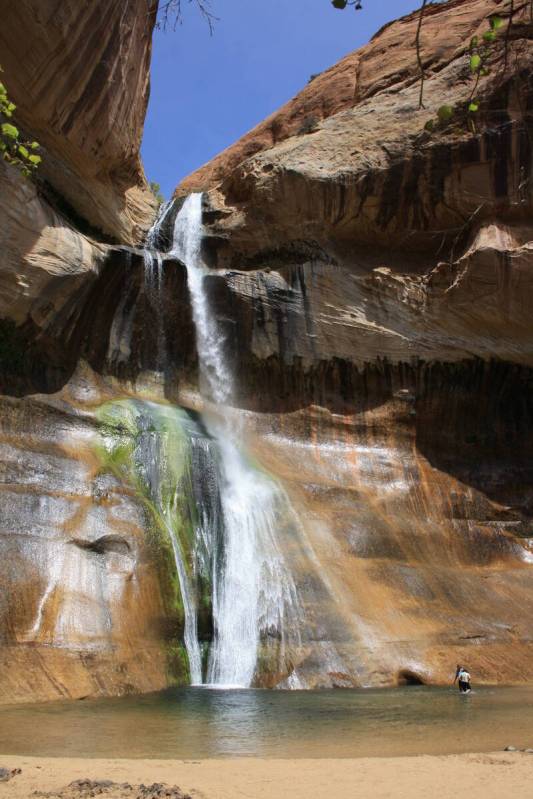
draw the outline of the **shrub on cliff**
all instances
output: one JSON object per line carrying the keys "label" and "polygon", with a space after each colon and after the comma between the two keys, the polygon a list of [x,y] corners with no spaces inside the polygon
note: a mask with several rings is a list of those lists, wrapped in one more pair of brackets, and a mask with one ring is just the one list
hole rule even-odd
{"label": "shrub on cliff", "polygon": [[304,135],[315,132],[318,128],[319,121],[317,117],[313,115],[306,117],[297,131],[298,135]]}
{"label": "shrub on cliff", "polygon": [[150,181],[149,184],[150,189],[156,200],[159,206],[160,206],[165,202],[165,198],[161,192],[160,184],[154,181]]}
{"label": "shrub on cliff", "polygon": [[38,153],[39,145],[36,141],[27,141],[22,139],[19,130],[12,122],[13,113],[16,109],[16,105],[10,101],[5,85],[0,81],[0,152],[4,160],[19,168],[24,176],[29,177],[38,166],[41,161],[41,157]]}

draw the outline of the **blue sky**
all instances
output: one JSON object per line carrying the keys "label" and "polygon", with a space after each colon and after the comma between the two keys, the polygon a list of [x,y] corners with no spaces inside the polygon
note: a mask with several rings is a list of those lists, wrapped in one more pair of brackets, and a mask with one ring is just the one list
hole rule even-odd
{"label": "blue sky", "polygon": [[151,77],[151,93],[142,148],[142,155],[148,179],[160,183],[164,195],[168,198],[179,181],[236,140],[293,96],[305,86],[311,74],[323,71],[349,52],[364,44],[385,22],[409,12],[420,5],[416,0],[367,0],[362,11],[334,9],[328,0],[212,0],[212,9],[219,18],[212,37],[205,22],[192,4],[185,2],[184,22],[174,32],[155,31]]}

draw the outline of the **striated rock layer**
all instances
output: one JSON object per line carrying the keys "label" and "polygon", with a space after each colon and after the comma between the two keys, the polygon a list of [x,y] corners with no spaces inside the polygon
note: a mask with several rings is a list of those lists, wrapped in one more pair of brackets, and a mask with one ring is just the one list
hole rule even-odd
{"label": "striated rock layer", "polygon": [[[167,543],[150,538],[146,508],[128,485],[112,475],[99,458],[101,433],[93,415],[99,396],[98,379],[75,369],[81,354],[101,367],[107,356],[114,313],[122,295],[139,291],[141,255],[102,242],[140,243],[155,214],[155,202],[148,189],[138,154],[149,89],[149,61],[156,4],[147,0],[123,3],[28,2],[4,3],[1,32],[3,81],[17,106],[14,123],[43,146],[43,159],[34,182],[23,179],[17,169],[0,162],[0,453],[0,703],[157,689],[187,677],[179,641],[183,623],[175,594],[174,567]],[[70,388],[52,399],[34,392],[59,392],[71,379]]]}
{"label": "striated rock layer", "polygon": [[[422,32],[426,108],[419,108],[419,74],[413,42],[418,19],[414,14],[384,28],[370,44],[312,81],[296,99],[180,186],[177,193],[204,190],[205,258],[213,268],[205,283],[234,377],[235,429],[242,430],[254,462],[278,480],[298,515],[284,539],[309,633],[277,662],[272,656],[280,631],[263,630],[255,683],[272,687],[376,685],[450,681],[456,661],[466,661],[477,682],[532,680],[533,446],[531,108],[532,35],[529,4],[518,2],[507,34],[510,4],[501,0],[452,0],[429,8]],[[0,702],[150,691],[189,679],[184,647],[184,606],[163,513],[171,502],[186,563],[191,568],[189,496],[203,487],[190,485],[183,431],[193,420],[207,483],[212,443],[192,409],[201,409],[194,328],[184,266],[170,256],[163,259],[157,294],[138,242],[153,218],[137,157],[146,97],[152,2],[84,8],[23,2],[6,15],[3,67],[25,126],[47,149],[41,184],[27,183],[11,167],[0,167],[0,461]],[[496,11],[506,23],[490,54],[490,72],[479,83],[480,108],[472,131],[463,109],[473,90],[467,47]],[[32,8],[27,37],[32,74],[20,68],[22,39],[11,33]],[[202,643],[212,636],[208,586],[200,585]],[[429,132],[423,127],[443,103],[458,107],[451,121]],[[36,87],[48,61],[61,64],[57,82]],[[163,439],[173,455],[165,486],[155,485],[166,467]],[[178,201],[162,233],[167,241]],[[175,421],[156,430],[157,416]]]}
{"label": "striated rock layer", "polygon": [[30,136],[38,140],[44,149],[39,177],[51,197],[91,227],[122,243],[136,243],[142,240],[154,211],[154,200],[148,189],[139,155],[140,144],[149,91],[149,63],[157,0],[136,0],[124,3],[120,0],[103,0],[82,4],[74,0],[58,3],[53,0],[23,0],[17,4],[3,2],[0,38],[2,78],[16,107],[16,122]]}
{"label": "striated rock layer", "polygon": [[0,410],[0,533],[2,597],[0,601],[0,703],[64,697],[78,698],[106,694],[121,694],[159,689],[177,680],[187,681],[187,665],[179,643],[184,628],[173,584],[173,561],[169,542],[152,533],[150,511],[135,490],[105,458],[105,429],[98,421],[98,408],[106,398],[89,370],[78,371],[68,390],[51,398],[36,395],[20,400],[2,398]]}
{"label": "striated rock layer", "polygon": [[[532,679],[533,528],[531,483],[532,425],[533,281],[531,159],[533,28],[526,3],[511,4],[502,0],[453,0],[428,8],[420,42],[425,70],[424,107],[419,108],[420,82],[413,42],[419,15],[413,14],[387,26],[366,46],[311,81],[299,96],[179,186],[176,192],[205,191],[206,257],[219,272],[208,279],[212,307],[225,325],[227,349],[239,382],[237,404],[255,413],[247,416],[256,455],[286,486],[328,580],[343,623],[331,634],[340,659],[329,674],[315,674],[316,684],[389,684],[398,681],[448,681],[454,662],[466,660],[478,680],[511,682]],[[495,13],[505,21],[489,56],[490,73],[479,80],[480,110],[469,127],[465,110],[475,84],[469,68],[469,41],[481,38]],[[444,103],[456,107],[452,119],[428,132],[424,126]]]}
{"label": "striated rock layer", "polygon": [[[17,169],[0,163],[0,245],[2,253],[0,276],[0,328],[1,350],[0,389],[14,391],[60,387],[72,373],[88,330],[80,321],[80,313],[94,295],[95,283],[106,294],[98,280],[101,270],[111,261],[114,250],[106,241],[120,245],[141,243],[155,216],[155,200],[146,183],[139,153],[149,89],[149,61],[157,4],[151,0],[88,4],[25,1],[5,8],[1,32],[3,80],[17,107],[14,120],[27,136],[40,140],[43,159],[33,181],[24,180]],[[32,378],[22,379],[30,368]],[[115,306],[118,301],[111,287]]]}

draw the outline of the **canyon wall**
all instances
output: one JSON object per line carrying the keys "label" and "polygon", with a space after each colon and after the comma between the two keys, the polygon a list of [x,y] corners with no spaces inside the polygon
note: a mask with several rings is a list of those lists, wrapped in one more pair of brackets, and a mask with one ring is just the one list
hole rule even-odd
{"label": "canyon wall", "polygon": [[126,3],[117,0],[92,2],[82,6],[75,0],[67,0],[59,4],[53,0],[23,0],[15,5],[6,1],[2,10],[3,23],[0,39],[4,80],[16,109],[16,123],[43,146],[43,160],[39,172],[39,181],[44,194],[72,217],[77,224],[121,243],[137,243],[142,241],[155,210],[154,198],[148,189],[139,155],[139,150],[149,91],[149,68],[152,34],[157,8],[157,0],[138,0]]}
{"label": "canyon wall", "polygon": [[[531,133],[533,28],[527,3],[516,4],[509,28],[510,4],[493,0],[455,0],[428,8],[420,39],[425,75],[423,107],[419,106],[420,76],[413,48],[419,15],[413,14],[387,26],[368,45],[317,77],[290,103],[177,187],[177,196],[192,190],[205,192],[206,260],[222,273],[209,277],[212,307],[226,323],[227,350],[239,380],[238,404],[246,409],[258,459],[286,486],[329,582],[341,619],[332,642],[340,656],[335,676],[319,675],[319,684],[389,684],[395,681],[447,682],[455,662],[466,661],[478,680],[511,682],[531,678],[533,526],[531,493],[533,304]],[[487,71],[474,90],[469,48],[473,38],[482,41],[494,14],[504,22],[494,44],[487,48]],[[425,128],[444,104],[455,108],[452,118]],[[469,119],[466,109],[475,91],[480,110]]]}
{"label": "canyon wall", "polygon": [[[204,258],[212,269],[205,281],[210,307],[223,332],[225,355],[235,379],[232,414],[257,468],[275,479],[295,510],[299,525],[278,519],[309,633],[275,665],[269,658],[278,630],[263,635],[255,683],[268,686],[361,686],[450,681],[457,661],[465,661],[477,682],[532,680],[533,385],[531,132],[533,31],[527,3],[517,3],[507,34],[509,3],[496,0],[454,0],[428,8],[420,42],[425,70],[424,107],[419,107],[420,79],[415,50],[416,13],[388,25],[366,46],[313,80],[294,100],[179,186],[174,207],[161,231],[161,249],[170,250],[172,225],[183,194],[204,191]],[[190,678],[184,647],[184,608],[160,496],[152,491],[170,429],[176,442],[167,491],[177,501],[182,551],[190,561],[191,513],[184,496],[204,489],[191,486],[184,429],[193,424],[201,449],[211,452],[212,442],[195,414],[207,405],[200,395],[195,334],[185,269],[171,252],[162,257],[158,298],[150,287],[146,256],[138,247],[156,212],[137,156],[148,91],[148,63],[155,5],[149,0],[86,7],[24,0],[4,14],[2,62],[6,86],[19,106],[20,126],[45,147],[36,183],[0,163],[0,420],[0,677],[0,702],[152,691]],[[490,73],[479,80],[480,110],[469,124],[465,109],[473,90],[468,44],[484,34],[496,12],[505,24],[489,54]],[[210,641],[210,604],[205,601],[200,618],[202,643]],[[443,104],[456,106],[450,120],[425,128]],[[169,427],[154,421],[172,406],[178,414]]]}
{"label": "canyon wall", "polygon": [[122,290],[135,290],[135,265],[142,262],[141,255],[113,246],[141,243],[155,215],[155,201],[147,186],[138,153],[149,90],[149,62],[156,4],[151,1],[79,3],[26,1],[2,4],[2,79],[17,107],[14,120],[25,135],[41,142],[43,159],[34,181],[25,180],[16,168],[0,161],[0,452],[0,703],[158,689],[187,676],[179,645],[183,622],[175,590],[170,543],[148,536],[147,508],[102,460],[102,438],[92,409],[110,397],[99,392],[97,375],[78,363],[81,355],[101,365],[106,358],[113,316]]}

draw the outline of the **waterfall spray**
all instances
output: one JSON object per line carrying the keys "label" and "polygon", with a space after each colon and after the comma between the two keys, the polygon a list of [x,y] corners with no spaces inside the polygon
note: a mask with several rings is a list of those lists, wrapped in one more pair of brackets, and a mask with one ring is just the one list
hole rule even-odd
{"label": "waterfall spray", "polygon": [[201,254],[202,234],[202,195],[193,193],[185,201],[175,220],[173,252],[186,266],[197,340],[201,390],[216,406],[216,413],[205,415],[204,421],[209,432],[218,445],[221,457],[222,488],[221,497],[224,531],[222,550],[213,570],[213,608],[214,636],[209,659],[207,682],[215,685],[248,687],[253,681],[261,636],[273,635],[280,643],[281,657],[289,630],[298,637],[300,611],[296,589],[277,540],[277,532],[281,515],[292,512],[287,497],[274,481],[249,465],[236,442],[227,406],[233,394],[232,374],[224,355],[224,340],[215,317],[211,312],[205,278],[208,273]]}

